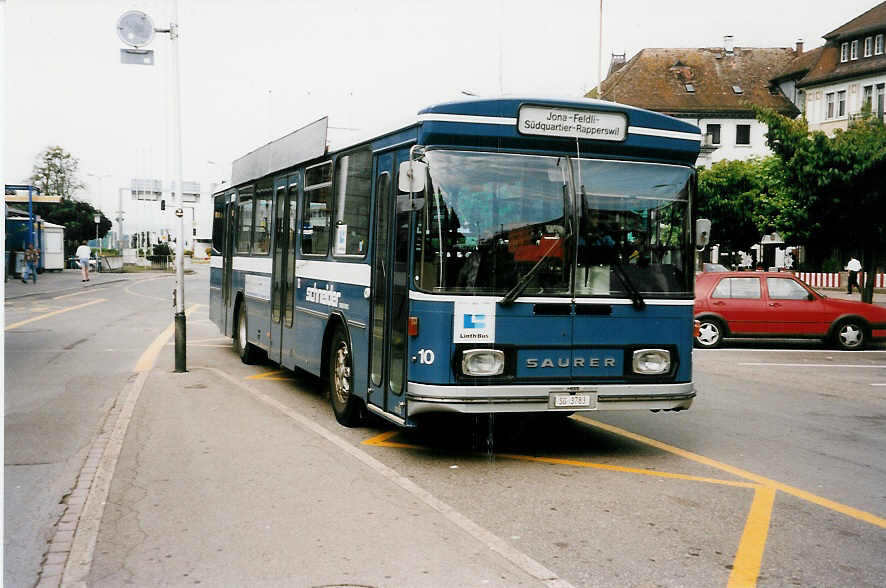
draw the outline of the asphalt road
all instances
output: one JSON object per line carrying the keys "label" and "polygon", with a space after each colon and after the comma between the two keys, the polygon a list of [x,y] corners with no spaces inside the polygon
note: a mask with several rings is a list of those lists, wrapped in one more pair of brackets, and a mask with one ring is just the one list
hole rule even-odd
{"label": "asphalt road", "polygon": [[[10,358],[20,365],[14,377],[31,389],[12,405],[7,400],[7,495],[11,476],[21,489],[13,504],[7,496],[6,586],[31,586],[60,501],[104,416],[104,410],[131,380],[133,366],[158,339],[163,346],[136,396],[95,533],[87,585],[322,585],[407,586],[886,586],[886,351],[842,353],[806,342],[730,343],[724,349],[694,352],[698,397],[692,409],[683,413],[596,413],[564,420],[435,418],[416,431],[401,431],[377,420],[354,430],[336,424],[319,381],[271,365],[244,366],[208,320],[205,306],[194,309],[188,323],[188,374],[173,374],[171,347],[159,335],[172,319],[164,302],[172,280],[119,285],[119,295],[81,309],[109,326],[73,335],[7,335],[7,399],[11,394]],[[10,352],[12,337],[28,350],[85,340],[52,362],[64,362],[51,370],[36,368],[36,353]],[[120,318],[135,311],[136,299],[158,298],[135,322]],[[206,303],[197,275],[187,304]],[[115,349],[113,362],[88,360],[98,349]],[[77,382],[61,384],[43,398],[44,378]],[[53,331],[64,314],[32,323]],[[29,430],[25,416],[42,423],[41,434]],[[91,382],[82,373],[111,369]],[[76,396],[64,401],[64,385]]]}
{"label": "asphalt road", "polygon": [[[58,274],[43,274],[36,285],[11,282],[6,285],[4,351],[4,449],[4,586],[33,586],[68,494],[73,490],[89,448],[121,389],[131,377],[137,358],[172,318],[171,291],[174,286],[174,274],[93,274],[89,284],[81,284],[78,271],[71,270]],[[206,298],[205,277],[193,294]],[[186,284],[198,278],[189,275]]]}

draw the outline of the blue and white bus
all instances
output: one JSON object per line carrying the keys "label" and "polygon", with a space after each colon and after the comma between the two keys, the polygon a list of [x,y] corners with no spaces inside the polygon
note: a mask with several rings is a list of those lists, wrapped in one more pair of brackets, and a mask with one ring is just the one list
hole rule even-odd
{"label": "blue and white bus", "polygon": [[631,409],[678,410],[689,408],[695,395],[692,374],[695,164],[702,136],[697,126],[657,113],[603,101],[500,98],[448,102],[425,108],[407,125],[341,149],[328,149],[325,118],[251,152],[233,163],[231,187],[215,194],[210,315],[246,363],[263,354],[284,368],[305,370],[328,381],[332,408],[340,424],[358,425],[369,411],[402,426],[411,426],[425,413],[564,412]]}

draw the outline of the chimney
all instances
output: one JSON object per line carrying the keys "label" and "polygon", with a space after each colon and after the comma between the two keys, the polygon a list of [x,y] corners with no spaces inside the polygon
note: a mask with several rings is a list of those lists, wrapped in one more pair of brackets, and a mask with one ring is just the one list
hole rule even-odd
{"label": "chimney", "polygon": [[732,54],[734,47],[733,35],[725,35],[724,38],[724,49],[726,54]]}
{"label": "chimney", "polygon": [[803,38],[799,38],[796,40],[796,44],[795,53],[798,55],[803,53],[804,43],[804,42]]}

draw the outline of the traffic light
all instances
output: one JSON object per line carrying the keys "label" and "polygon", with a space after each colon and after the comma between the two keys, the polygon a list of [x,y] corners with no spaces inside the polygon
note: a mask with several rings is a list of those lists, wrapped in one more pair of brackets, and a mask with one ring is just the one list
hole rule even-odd
{"label": "traffic light", "polygon": [[161,199],[160,204],[160,210],[165,212],[166,206],[165,200]]}

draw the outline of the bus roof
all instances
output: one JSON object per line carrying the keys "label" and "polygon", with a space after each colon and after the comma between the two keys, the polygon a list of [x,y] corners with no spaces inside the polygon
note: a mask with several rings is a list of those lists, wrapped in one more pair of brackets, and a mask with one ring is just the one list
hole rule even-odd
{"label": "bus roof", "polygon": [[[698,155],[702,136],[697,126],[663,114],[616,103],[583,98],[565,99],[522,97],[500,97],[496,98],[472,98],[436,104],[421,110],[412,118],[386,132],[352,140],[346,145],[336,148],[336,152],[415,127],[418,131],[417,143],[427,146],[439,146],[567,152],[588,156],[624,156],[694,165]],[[233,162],[230,188],[323,156],[328,152],[328,120],[323,118],[252,151]]]}

